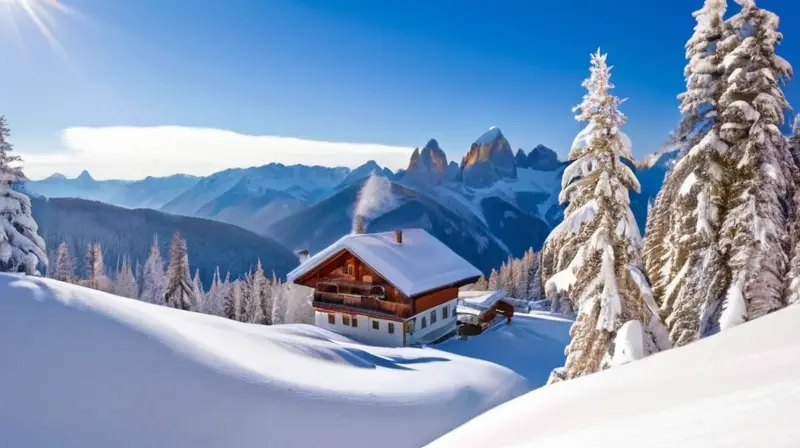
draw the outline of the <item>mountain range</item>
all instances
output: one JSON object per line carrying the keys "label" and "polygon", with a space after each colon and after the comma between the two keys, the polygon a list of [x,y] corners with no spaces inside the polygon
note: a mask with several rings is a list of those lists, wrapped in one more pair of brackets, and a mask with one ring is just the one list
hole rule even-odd
{"label": "mountain range", "polygon": [[[96,200],[128,208],[152,208],[171,214],[211,219],[235,225],[280,242],[289,249],[318,251],[350,231],[354,212],[364,180],[373,173],[390,180],[393,207],[370,219],[368,231],[380,231],[406,227],[424,227],[486,273],[510,256],[518,257],[530,247],[539,250],[550,230],[562,220],[563,210],[557,199],[561,186],[561,175],[568,162],[561,161],[555,151],[540,145],[527,152],[519,149],[515,152],[499,128],[492,127],[471,144],[460,163],[450,160],[434,138],[411,154],[407,169],[395,173],[371,161],[357,168],[271,164],[257,167],[229,169],[203,177],[177,175],[161,178],[150,177],[136,182],[114,180],[96,181],[86,171],[74,180],[57,174],[40,181],[27,181],[24,188],[29,192],[47,197],[72,197]],[[647,163],[632,166],[643,185],[640,193],[631,192],[631,206],[643,231],[648,201],[656,195],[675,153],[661,156],[648,158]]]}

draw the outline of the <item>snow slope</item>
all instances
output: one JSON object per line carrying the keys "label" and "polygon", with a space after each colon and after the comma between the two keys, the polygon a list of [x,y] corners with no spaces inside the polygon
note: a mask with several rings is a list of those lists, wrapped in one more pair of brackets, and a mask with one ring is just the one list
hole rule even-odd
{"label": "snow slope", "polygon": [[600,447],[796,447],[800,438],[800,428],[796,417],[800,399],[800,307],[794,306],[687,346],[661,353],[639,361],[590,376],[542,388],[488,412],[430,445],[435,448],[473,446]]}
{"label": "snow slope", "polygon": [[529,314],[515,313],[511,324],[507,325],[503,323],[491,328],[480,335],[466,340],[453,339],[438,345],[437,349],[464,356],[480,358],[505,367],[526,378],[530,390],[545,385],[552,369],[563,366],[565,360],[564,349],[570,341],[569,331],[574,321],[559,315],[534,311]]}
{"label": "snow slope", "polygon": [[160,307],[46,279],[0,274],[0,446],[152,447],[346,446],[419,447],[484,411],[526,391],[524,379],[501,366],[432,349],[391,349],[360,345],[322,329],[300,325],[269,327],[237,323],[220,318]]}

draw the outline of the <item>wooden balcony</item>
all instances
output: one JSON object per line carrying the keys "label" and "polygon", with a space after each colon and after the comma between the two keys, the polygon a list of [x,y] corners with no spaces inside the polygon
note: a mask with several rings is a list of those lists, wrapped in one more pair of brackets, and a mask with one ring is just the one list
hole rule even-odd
{"label": "wooden balcony", "polygon": [[412,316],[411,304],[387,300],[382,286],[350,281],[342,281],[338,279],[318,283],[314,296],[314,306],[320,308],[336,311],[346,311],[350,309],[362,310],[377,317],[388,318],[407,318]]}

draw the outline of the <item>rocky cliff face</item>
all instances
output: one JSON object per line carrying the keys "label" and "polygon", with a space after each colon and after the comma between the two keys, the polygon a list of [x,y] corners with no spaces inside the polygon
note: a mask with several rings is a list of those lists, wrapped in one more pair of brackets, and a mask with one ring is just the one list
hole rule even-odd
{"label": "rocky cliff face", "polygon": [[499,128],[492,127],[472,144],[468,153],[464,156],[461,166],[462,179],[465,185],[474,188],[481,188],[490,186],[497,181],[503,179],[517,179],[515,157],[509,143],[503,135]]}
{"label": "rocky cliff face", "polygon": [[430,139],[422,150],[415,149],[411,157],[408,168],[404,175],[405,182],[412,184],[424,185],[429,186],[438,184],[445,180],[449,180],[452,175],[451,171],[449,167],[446,155],[440,147],[435,139]]}
{"label": "rocky cliff face", "polygon": [[527,155],[527,167],[539,171],[552,171],[558,169],[562,166],[562,162],[560,161],[556,152],[542,145],[538,145]]}

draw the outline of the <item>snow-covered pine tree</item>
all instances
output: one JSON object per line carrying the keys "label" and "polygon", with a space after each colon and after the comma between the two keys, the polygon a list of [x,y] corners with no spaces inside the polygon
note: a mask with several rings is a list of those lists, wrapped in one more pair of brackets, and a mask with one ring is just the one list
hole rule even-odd
{"label": "snow-covered pine tree", "polygon": [[252,296],[251,305],[254,309],[252,318],[252,322],[260,324],[272,325],[272,291],[270,287],[269,282],[265,275],[260,259],[259,259],[255,270],[252,277],[251,292]]}
{"label": "snow-covered pine tree", "polygon": [[496,269],[493,268],[490,274],[490,276],[488,282],[488,286],[489,290],[495,290],[499,289],[499,274]]}
{"label": "snow-covered pine tree", "polygon": [[207,308],[206,298],[206,294],[203,287],[199,274],[199,269],[196,269],[192,284],[193,288],[193,294],[195,302],[193,308],[195,312],[205,313]]}
{"label": "snow-covered pine tree", "polygon": [[213,278],[212,283],[206,296],[205,307],[204,312],[211,315],[224,316],[225,294],[225,286],[220,276],[219,268],[217,265]]}
{"label": "snow-covered pine tree", "polygon": [[541,273],[540,252],[533,254],[532,261],[532,266],[530,272],[529,288],[527,296],[528,300],[540,300],[544,299],[544,290],[541,278]]}
{"label": "snow-covered pine tree", "polygon": [[98,243],[88,243],[84,259],[84,268],[86,279],[81,283],[85,286],[97,290],[107,292],[111,292],[113,288],[112,280],[106,274],[103,256],[102,246]]}
{"label": "snow-covered pine tree", "polygon": [[513,281],[512,270],[513,258],[509,256],[506,262],[503,263],[499,272],[499,287],[507,292],[507,293],[512,294],[513,292]]}
{"label": "snow-covered pine tree", "polygon": [[176,231],[171,240],[170,249],[170,258],[166,274],[165,301],[166,306],[184,310],[192,310],[194,305],[193,288],[189,265],[187,243]]}
{"label": "snow-covered pine tree", "polygon": [[486,291],[489,287],[488,281],[484,275],[481,275],[481,276],[475,284],[474,284],[472,289],[476,291]]}
{"label": "snow-covered pine tree", "polygon": [[788,149],[792,156],[793,162],[794,185],[793,206],[791,210],[793,214],[792,221],[789,228],[791,233],[790,238],[792,248],[789,272],[785,283],[784,300],[786,304],[800,304],[800,114],[797,114],[793,123],[791,136],[787,139]]}
{"label": "snow-covered pine tree", "polygon": [[285,294],[284,286],[279,279],[278,279],[273,270],[273,278],[270,286],[272,306],[272,311],[271,315],[273,324],[281,324],[286,323],[287,314],[289,305],[288,302],[289,298],[288,294]]}
{"label": "snow-covered pine tree", "polygon": [[153,242],[147,259],[142,270],[142,283],[140,296],[140,300],[150,303],[160,305],[164,304],[166,281],[164,269],[164,264],[160,252],[157,235],[154,235]]}
{"label": "snow-covered pine tree", "polygon": [[39,265],[46,267],[48,263],[45,242],[38,234],[38,226],[32,216],[30,199],[24,194],[13,190],[12,185],[16,182],[25,179],[22,169],[18,165],[21,161],[21,157],[11,154],[14,146],[6,139],[11,135],[4,116],[0,116],[0,272],[23,272],[30,275],[39,275]]}
{"label": "snow-covered pine tree", "polygon": [[729,270],[730,282],[725,288],[721,311],[713,314],[722,330],[759,317],[783,307],[783,283],[789,266],[789,215],[787,211],[791,208],[792,174],[789,169],[794,165],[779,127],[784,123],[784,111],[789,107],[782,90],[782,85],[792,74],[791,65],[775,53],[783,35],[778,31],[779,19],[774,13],[757,7],[753,0],[738,0],[743,5],[740,13],[730,19],[733,28],[737,30],[738,44],[724,59],[726,86],[719,103],[721,127],[720,137],[730,145],[725,155],[726,168],[730,181],[726,211],[720,231],[720,246]]}
{"label": "snow-covered pine tree", "polygon": [[567,359],[564,367],[552,372],[550,383],[574,378],[637,359],[667,348],[668,344],[647,280],[641,270],[641,255],[642,241],[635,218],[629,208],[629,188],[639,192],[639,183],[632,171],[620,159],[632,160],[630,140],[620,129],[627,120],[618,108],[622,101],[611,93],[610,70],[606,63],[607,56],[598,52],[591,57],[591,75],[583,84],[588,92],[576,108],[577,120],[589,123],[575,140],[569,158],[574,162],[563,172],[561,202],[568,203],[563,223],[555,229],[548,239],[560,252],[552,255],[554,260],[560,260],[564,270],[549,278],[547,290],[563,289],[577,312],[577,319],[570,332],[572,340],[566,350]]}
{"label": "snow-covered pine tree", "polygon": [[511,275],[512,279],[511,281],[513,292],[511,293],[513,297],[524,301],[526,298],[529,286],[528,282],[529,278],[528,272],[524,256],[522,259],[514,259],[511,265]]}
{"label": "snow-covered pine tree", "polygon": [[673,344],[683,345],[699,338],[707,325],[705,321],[724,290],[725,272],[718,246],[718,231],[721,225],[721,207],[724,200],[726,182],[723,156],[728,146],[719,138],[718,105],[724,83],[722,63],[730,41],[723,18],[726,8],[726,0],[706,0],[703,8],[694,13],[697,23],[694,34],[686,44],[686,57],[688,61],[685,71],[687,91],[679,96],[682,120],[675,134],[677,140],[685,143],[680,158],[669,172],[648,216],[645,250],[645,267],[653,285],[654,295],[666,324]]}
{"label": "snow-covered pine tree", "polygon": [[242,311],[243,305],[242,296],[243,282],[238,279],[231,283],[230,306],[231,312],[232,314],[231,318],[236,321],[243,321]]}
{"label": "snow-covered pine tree", "polygon": [[134,299],[138,298],[138,290],[136,280],[134,276],[133,269],[131,265],[130,256],[126,255],[122,259],[122,264],[120,268],[117,272],[113,287],[114,294],[120,296]]}
{"label": "snow-covered pine tree", "polygon": [[76,261],[70,251],[68,243],[66,241],[62,241],[57,248],[56,253],[54,270],[53,275],[54,280],[55,279],[63,282],[76,283]]}

